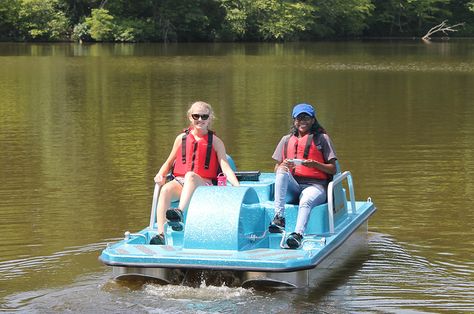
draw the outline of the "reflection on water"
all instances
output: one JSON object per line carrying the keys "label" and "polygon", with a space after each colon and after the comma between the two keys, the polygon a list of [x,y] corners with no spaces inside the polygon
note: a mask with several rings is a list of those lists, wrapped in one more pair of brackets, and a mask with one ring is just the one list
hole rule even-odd
{"label": "reflection on water", "polygon": [[[468,311],[474,298],[473,227],[474,153],[474,43],[471,39],[425,45],[415,41],[390,41],[276,44],[144,44],[136,45],[20,44],[0,43],[0,227],[3,235],[0,240],[0,308],[38,311],[53,308],[59,311],[97,311],[95,304],[103,304],[104,311],[118,312],[122,311],[153,312],[162,302],[176,311],[233,311],[233,309],[300,312],[369,311],[379,307],[383,311]],[[333,139],[342,168],[353,172],[357,199],[371,196],[379,210],[370,220],[369,229],[376,233],[371,240],[371,254],[357,261],[330,281],[313,290],[265,293],[220,287],[218,292],[206,292],[206,288],[186,291],[180,287],[141,286],[135,289],[101,289],[111,272],[96,259],[105,243],[121,236],[125,230],[136,231],[147,225],[153,185],[152,178],[166,157],[176,134],[187,124],[184,115],[189,104],[199,98],[212,103],[218,118],[213,126],[241,170],[272,171],[273,163],[270,157],[279,138],[288,131],[291,121],[289,113],[293,104],[302,101],[314,102],[319,119]],[[218,296],[206,300],[200,293]],[[175,290],[188,297],[172,296]]]}

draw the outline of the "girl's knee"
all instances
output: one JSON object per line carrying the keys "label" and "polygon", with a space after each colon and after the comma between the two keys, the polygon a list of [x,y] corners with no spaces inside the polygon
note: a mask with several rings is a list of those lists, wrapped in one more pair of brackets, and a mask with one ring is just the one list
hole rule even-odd
{"label": "girl's knee", "polygon": [[300,206],[307,206],[311,208],[326,202],[327,197],[326,192],[324,189],[310,189],[312,190],[307,189],[302,192],[300,199]]}
{"label": "girl's knee", "polygon": [[315,207],[324,203],[325,203],[325,199],[321,197],[320,198],[310,199],[311,200],[307,199],[306,200],[302,199],[300,200],[299,205],[300,208],[307,208],[311,209]]}
{"label": "girl's knee", "polygon": [[161,188],[160,195],[167,195],[172,191],[172,187],[168,183],[164,185]]}
{"label": "girl's knee", "polygon": [[173,181],[170,181],[162,186],[160,192],[160,197],[164,197],[168,198],[172,196],[174,194],[176,190],[176,186]]}
{"label": "girl's knee", "polygon": [[186,173],[184,177],[185,181],[194,181],[201,177],[196,173],[191,171],[190,171]]}
{"label": "girl's knee", "polygon": [[276,176],[276,180],[281,182],[282,181],[289,181],[290,175],[288,171],[287,170],[278,168],[275,175]]}

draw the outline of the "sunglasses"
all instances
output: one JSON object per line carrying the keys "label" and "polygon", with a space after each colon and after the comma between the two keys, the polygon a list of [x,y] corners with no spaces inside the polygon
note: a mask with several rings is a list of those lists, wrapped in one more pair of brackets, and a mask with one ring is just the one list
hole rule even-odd
{"label": "sunglasses", "polygon": [[203,120],[208,120],[209,116],[209,114],[191,114],[191,117],[195,120],[199,120],[200,117]]}

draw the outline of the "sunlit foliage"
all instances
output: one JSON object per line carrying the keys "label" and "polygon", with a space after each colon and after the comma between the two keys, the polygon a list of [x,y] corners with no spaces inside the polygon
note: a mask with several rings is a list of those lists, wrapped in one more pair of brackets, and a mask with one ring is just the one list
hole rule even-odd
{"label": "sunlit foliage", "polygon": [[67,38],[68,20],[63,12],[58,7],[58,0],[21,0],[18,12],[18,32],[20,36],[26,39],[39,40],[63,40]]}
{"label": "sunlit foliage", "polygon": [[422,36],[428,29],[444,20],[448,20],[452,23],[465,23],[463,29],[455,35],[470,36],[474,35],[474,1],[468,0],[276,0],[112,0],[0,0],[0,40],[64,40],[133,42],[144,41],[184,42],[189,41],[285,41],[356,37],[361,36]]}

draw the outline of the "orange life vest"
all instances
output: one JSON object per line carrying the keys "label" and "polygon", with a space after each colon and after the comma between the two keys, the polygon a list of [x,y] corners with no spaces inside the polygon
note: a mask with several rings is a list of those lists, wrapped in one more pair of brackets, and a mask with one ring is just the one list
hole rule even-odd
{"label": "orange life vest", "polygon": [[[314,138],[314,134],[310,133],[300,138],[294,135],[292,135],[287,139],[283,148],[283,155],[284,159],[288,158],[301,159],[309,159],[317,161],[321,163],[325,163],[324,157],[322,152],[318,148],[315,143]],[[301,165],[297,165],[293,170],[293,175],[295,176],[319,179],[324,180],[329,179],[329,175],[326,173],[316,168],[312,168]]]}
{"label": "orange life vest", "polygon": [[183,135],[182,139],[182,143],[178,149],[176,160],[174,165],[173,174],[175,176],[184,176],[187,172],[192,171],[198,174],[203,178],[211,179],[216,179],[217,177],[219,167],[217,154],[212,145],[213,137],[213,132],[209,131],[207,135],[202,138],[198,141],[192,134],[188,128]]}

